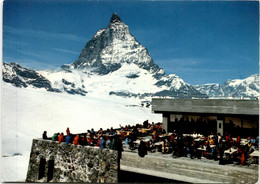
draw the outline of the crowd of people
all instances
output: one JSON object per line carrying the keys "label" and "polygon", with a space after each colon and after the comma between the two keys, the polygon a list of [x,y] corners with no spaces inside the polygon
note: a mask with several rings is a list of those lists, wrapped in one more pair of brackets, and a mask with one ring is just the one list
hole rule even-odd
{"label": "crowd of people", "polygon": [[172,152],[173,156],[180,157],[182,156],[189,157],[192,159],[195,158],[201,159],[201,157],[206,157],[204,158],[210,159],[219,160],[219,164],[238,163],[245,165],[251,153],[258,149],[258,139],[253,138],[248,138],[246,142],[241,143],[241,138],[238,136],[237,138],[233,138],[229,135],[226,132],[224,136],[210,134],[209,136],[204,136],[200,138],[194,138],[195,134],[189,135],[184,136],[181,132],[171,134],[169,139],[167,138],[163,140],[162,147],[162,153],[168,153]]}
{"label": "crowd of people", "polygon": [[110,128],[112,129],[105,131],[110,133],[104,134],[102,127],[99,131],[95,132],[93,128],[92,129],[87,131],[87,133],[77,134],[73,134],[71,133],[69,128],[66,129],[66,134],[65,136],[63,132],[54,133],[52,137],[50,138],[47,137],[47,131],[44,131],[43,135],[42,136],[43,139],[48,139],[53,141],[57,141],[60,143],[64,142],[66,144],[70,144],[86,146],[88,145],[90,146],[94,146],[102,148],[106,148],[116,150],[120,151],[119,152],[119,158],[121,158],[121,153],[123,150],[122,141],[121,136],[117,136],[115,132],[112,127]]}
{"label": "crowd of people", "polygon": [[234,138],[226,132],[223,136],[211,133],[207,134],[204,132],[201,134],[194,132],[190,134],[185,134],[179,129],[166,133],[161,123],[149,123],[147,119],[141,124],[121,126],[121,124],[119,129],[113,129],[113,127],[104,131],[101,127],[97,132],[93,128],[85,133],[77,134],[72,134],[68,127],[64,136],[63,132],[60,133],[56,133],[50,138],[47,137],[47,133],[45,130],[43,134],[43,139],[50,139],[53,141],[63,142],[67,144],[96,146],[102,148],[106,148],[120,151],[119,152],[119,158],[121,158],[121,152],[124,151],[123,144],[124,142],[126,148],[130,150],[137,150],[140,157],[144,157],[149,152],[153,153],[156,152],[162,152],[162,154],[172,154],[173,157],[188,157],[192,159],[204,157],[204,158],[218,160],[220,164],[234,163],[234,162],[245,165],[250,157],[250,154],[259,149],[259,137],[247,137],[245,140],[238,136]]}

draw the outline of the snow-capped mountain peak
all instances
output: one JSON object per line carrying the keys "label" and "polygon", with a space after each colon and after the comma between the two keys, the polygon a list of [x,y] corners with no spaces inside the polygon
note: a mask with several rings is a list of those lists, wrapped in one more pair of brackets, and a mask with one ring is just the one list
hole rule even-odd
{"label": "snow-capped mountain peak", "polygon": [[120,24],[122,22],[121,18],[117,15],[118,14],[114,12],[111,17],[110,21],[111,25],[113,23],[119,22]]}
{"label": "snow-capped mountain peak", "polygon": [[[59,92],[66,92],[70,94],[79,94],[84,96],[89,95],[114,95],[126,97],[136,97],[143,98],[155,96],[166,96],[182,98],[201,97],[208,97],[196,90],[190,85],[184,82],[181,78],[174,74],[166,75],[163,69],[158,66],[153,60],[149,54],[147,49],[138,42],[133,35],[130,34],[128,27],[116,13],[113,13],[110,19],[110,23],[106,28],[98,30],[90,41],[88,41],[77,60],[71,64],[63,65],[60,70],[52,71],[35,71],[38,76],[42,76],[49,85],[48,90]],[[34,88],[28,81],[28,79],[23,79],[24,87],[30,86]],[[4,80],[11,83],[16,86],[16,84],[9,80]],[[7,72],[5,76],[8,76],[11,72]]]}
{"label": "snow-capped mountain peak", "polygon": [[116,13],[113,13],[110,20],[110,24],[104,29],[99,30],[93,37],[86,45],[83,49],[79,57],[75,62],[71,64],[75,69],[80,69],[82,70],[95,67],[95,71],[100,74],[107,74],[114,71],[118,70],[122,65],[122,63],[133,63],[144,69],[148,70],[150,72],[155,72],[159,70],[159,66],[154,63],[146,48],[143,46],[130,34],[128,26],[126,25]]}
{"label": "snow-capped mountain peak", "polygon": [[228,80],[221,85],[219,84],[214,84],[194,85],[193,87],[198,90],[202,93],[206,94],[210,97],[220,97],[224,98],[229,97],[241,98],[248,97],[250,98],[255,97],[259,97],[259,91],[260,87],[259,82],[259,76],[258,74],[254,74],[244,79],[238,79]]}

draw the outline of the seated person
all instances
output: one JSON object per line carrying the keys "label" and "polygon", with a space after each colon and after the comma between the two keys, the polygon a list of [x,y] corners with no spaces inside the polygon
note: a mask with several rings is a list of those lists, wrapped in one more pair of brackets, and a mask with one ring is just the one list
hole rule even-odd
{"label": "seated person", "polygon": [[170,152],[170,148],[169,141],[166,139],[165,139],[162,144],[162,153],[169,153]]}
{"label": "seated person", "polygon": [[44,131],[42,135],[43,140],[44,139],[48,139],[47,135],[47,131]]}
{"label": "seated person", "polygon": [[103,134],[103,129],[101,127],[97,134],[100,136]]}
{"label": "seated person", "polygon": [[203,156],[206,158],[211,159],[212,158],[211,155],[212,149],[210,147],[208,142],[206,142],[206,151],[203,152]]}
{"label": "seated person", "polygon": [[59,138],[60,133],[54,133],[54,135],[52,137],[52,141],[58,141],[58,136]]}
{"label": "seated person", "polygon": [[141,140],[140,145],[138,148],[138,155],[141,157],[145,157],[143,156],[147,155],[147,148],[144,142]]}
{"label": "seated person", "polygon": [[92,128],[90,132],[92,135],[96,135],[96,134],[93,128]]}

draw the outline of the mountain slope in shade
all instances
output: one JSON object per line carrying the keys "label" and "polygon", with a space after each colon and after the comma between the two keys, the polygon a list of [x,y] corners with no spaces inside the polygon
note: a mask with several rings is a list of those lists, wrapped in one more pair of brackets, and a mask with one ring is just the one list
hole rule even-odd
{"label": "mountain slope in shade", "polygon": [[226,82],[221,85],[219,84],[211,84],[197,85],[193,85],[194,88],[198,90],[202,93],[206,94],[210,97],[259,97],[259,88],[260,90],[259,81],[259,74],[255,74],[248,77],[249,78],[241,79],[227,80]]}
{"label": "mountain slope in shade", "polygon": [[16,63],[6,64],[8,63],[3,63],[2,72],[3,70],[3,79],[5,82],[14,84],[14,86],[19,87],[25,87],[31,86],[37,88],[44,88],[50,91],[54,90],[51,86],[50,82],[44,77],[37,72],[33,70],[25,68]]}
{"label": "mountain slope in shade", "polygon": [[3,63],[2,71],[3,75],[3,81],[10,83],[14,86],[22,88],[27,88],[27,87],[31,88],[44,89],[51,92],[66,92],[70,94],[76,94],[84,96],[88,93],[81,87],[76,87],[74,83],[69,82],[64,79],[61,79],[61,81],[62,85],[58,86],[52,84],[48,78],[48,76],[44,77],[45,76],[41,75],[39,71],[37,71],[23,67],[16,63],[6,64],[8,63]]}

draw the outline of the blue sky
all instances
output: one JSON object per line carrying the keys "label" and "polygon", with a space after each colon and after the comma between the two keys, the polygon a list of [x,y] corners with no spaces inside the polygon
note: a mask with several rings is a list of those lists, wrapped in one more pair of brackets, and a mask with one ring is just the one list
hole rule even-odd
{"label": "blue sky", "polygon": [[238,1],[191,1],[187,2],[173,1],[100,1],[36,0],[32,1],[26,0],[5,0],[3,10],[3,62],[16,62],[29,68],[40,69],[54,68],[74,62],[78,57],[82,49],[98,30],[107,27],[112,13],[116,12],[129,27],[130,31],[142,45],[146,47],[154,61],[169,74],[174,73],[190,84],[221,83],[229,79],[237,79],[244,78],[259,72],[259,10],[257,1],[244,2]]}

